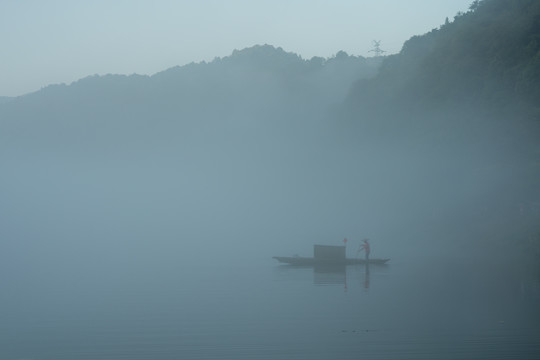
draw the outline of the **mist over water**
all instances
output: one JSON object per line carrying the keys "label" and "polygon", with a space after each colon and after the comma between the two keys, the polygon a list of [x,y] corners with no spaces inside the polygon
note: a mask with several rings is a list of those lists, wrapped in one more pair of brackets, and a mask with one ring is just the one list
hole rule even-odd
{"label": "mist over water", "polygon": [[[513,157],[498,146],[505,129],[473,138],[464,135],[459,116],[429,114],[414,121],[396,111],[373,117],[351,116],[344,100],[355,79],[373,77],[381,62],[341,54],[329,61],[305,60],[264,45],[232,54],[229,58],[169,70],[151,77],[90,77],[68,86],[55,86],[2,104],[0,142],[0,274],[1,292],[0,359],[150,359],[194,358],[257,359],[400,358],[404,359],[531,358],[540,353],[540,287],[536,267],[516,254],[510,235],[522,228],[501,225],[533,222],[536,215],[506,210],[515,197],[494,196],[519,188],[521,178],[513,172]],[[373,257],[391,259],[387,266],[350,266],[334,270],[277,265],[271,256],[312,255],[313,244],[339,245],[348,237],[347,255],[354,258],[362,238],[370,238]],[[495,241],[489,237],[499,229],[507,231]]]}
{"label": "mist over water", "polygon": [[356,357],[413,359],[444,358],[528,359],[538,351],[538,288],[515,288],[514,276],[497,272],[498,280],[485,284],[486,274],[475,274],[478,268],[469,264],[429,261],[410,263],[399,261],[384,267],[371,266],[368,273],[363,266],[348,266],[345,271],[331,271],[275,265],[268,260],[253,264],[237,261],[225,265],[173,263],[166,260],[168,266],[156,267],[130,266],[103,274],[93,272],[85,276],[79,269],[74,276],[42,276],[32,281],[4,286],[3,303],[12,310],[3,316],[2,335],[2,356],[9,359],[114,359],[131,358],[135,359],[188,357],[198,359],[217,357],[229,359],[242,358],[280,359],[329,358],[351,359]]}

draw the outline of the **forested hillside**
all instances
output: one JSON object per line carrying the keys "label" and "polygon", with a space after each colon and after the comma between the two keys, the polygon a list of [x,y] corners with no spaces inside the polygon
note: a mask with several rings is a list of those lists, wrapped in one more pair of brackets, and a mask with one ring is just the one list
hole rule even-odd
{"label": "forested hillside", "polygon": [[417,253],[471,254],[489,258],[493,253],[531,256],[536,267],[540,253],[540,184],[539,110],[540,8],[538,0],[487,0],[474,2],[469,10],[428,33],[408,40],[399,54],[387,57],[363,58],[340,52],[328,59],[315,57],[309,60],[267,45],[235,51],[228,57],[172,68],[151,76],[91,76],[68,85],[54,85],[18,98],[0,99],[0,161],[2,165],[0,219],[0,236],[13,244],[24,238],[39,247],[43,238],[46,252],[71,238],[84,244],[100,241],[119,252],[154,238],[170,254],[189,246],[192,252],[202,254],[208,244],[222,251],[256,244],[263,257],[292,242],[304,247],[349,235],[378,238],[377,251],[402,258]]}
{"label": "forested hillside", "polygon": [[131,75],[90,76],[70,84],[51,85],[37,92],[0,102],[1,138],[4,145],[10,144],[31,149],[41,144],[46,149],[70,149],[69,154],[82,147],[91,152],[129,146],[135,142],[140,151],[143,143],[163,142],[171,136],[193,141],[193,133],[202,129],[225,128],[239,135],[257,126],[283,127],[285,132],[293,128],[319,126],[329,107],[342,101],[355,79],[374,76],[380,63],[379,59],[350,56],[342,51],[330,59],[316,58],[305,60],[296,55],[268,45],[234,51],[229,57],[215,59],[209,63],[194,63],[169,69],[151,76]]}
{"label": "forested hillside", "polygon": [[424,35],[414,37],[405,42],[400,54],[387,58],[377,79],[359,83],[351,98],[363,108],[372,102],[366,99],[392,100],[411,108],[419,107],[423,110],[448,106],[454,108],[456,103],[460,105],[460,110],[481,110],[490,115],[502,112],[506,115],[513,115],[517,109],[522,116],[539,118],[540,76],[540,3],[534,0],[486,0],[474,2],[468,12],[457,14],[451,23],[448,19],[446,23]]}
{"label": "forested hillside", "polygon": [[[351,196],[347,186],[335,186],[334,181],[340,177],[340,161],[320,140],[330,126],[327,115],[340,103],[355,80],[375,75],[381,59],[368,59],[339,52],[334,57],[305,60],[280,48],[264,45],[235,51],[229,56],[206,63],[195,63],[169,69],[151,76],[131,75],[90,76],[68,85],[53,85],[31,94],[11,99],[0,105],[0,164],[3,174],[1,178],[0,235],[7,243],[16,244],[22,239],[45,251],[52,251],[62,244],[82,243],[81,249],[95,241],[114,252],[121,248],[128,253],[138,244],[152,239],[172,253],[191,247],[195,253],[211,244],[217,249],[234,249],[247,243],[258,244],[258,249],[280,248],[279,243],[293,237],[312,244],[314,234],[341,232],[349,218],[338,215],[347,211],[343,201]],[[223,253],[213,252],[209,254],[222,257]],[[337,218],[341,224],[330,224]]]}
{"label": "forested hillside", "polygon": [[[438,172],[446,175],[430,180],[451,194],[457,204],[449,214],[449,203],[441,200],[440,193],[433,194],[441,214],[430,220],[445,222],[453,216],[461,220],[447,223],[447,231],[452,232],[467,223],[467,231],[456,231],[456,242],[469,246],[483,242],[486,248],[499,248],[511,253],[517,248],[540,256],[540,2],[533,0],[486,0],[473,2],[467,12],[457,14],[454,19],[423,35],[413,37],[404,44],[401,53],[386,58],[377,77],[358,81],[349,95],[340,122],[348,130],[344,138],[354,142],[376,137],[380,143],[400,144],[403,149],[417,149],[428,177]],[[349,129],[355,129],[352,137]]]}

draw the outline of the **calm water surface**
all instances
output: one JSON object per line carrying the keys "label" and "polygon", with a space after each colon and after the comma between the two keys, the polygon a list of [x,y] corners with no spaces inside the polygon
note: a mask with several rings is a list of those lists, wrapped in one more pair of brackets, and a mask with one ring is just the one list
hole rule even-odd
{"label": "calm water surface", "polygon": [[4,273],[0,330],[0,359],[12,360],[111,359],[451,359],[540,359],[540,286],[534,279],[522,278],[502,266],[486,268],[456,261],[391,261],[388,266],[350,266],[345,269],[296,268],[277,264],[271,259],[261,259],[260,264],[235,263],[219,266],[202,265],[192,266],[173,265],[147,268],[143,266],[114,269],[68,271],[52,267],[39,273],[30,272],[12,282]]}

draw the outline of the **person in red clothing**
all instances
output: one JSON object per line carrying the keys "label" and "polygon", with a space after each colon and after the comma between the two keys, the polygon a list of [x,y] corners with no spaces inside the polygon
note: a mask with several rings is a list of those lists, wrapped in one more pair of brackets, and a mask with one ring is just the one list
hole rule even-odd
{"label": "person in red clothing", "polygon": [[369,260],[370,248],[369,239],[364,239],[363,242],[360,247],[358,251],[358,253],[362,251],[365,251],[365,258],[367,262]]}

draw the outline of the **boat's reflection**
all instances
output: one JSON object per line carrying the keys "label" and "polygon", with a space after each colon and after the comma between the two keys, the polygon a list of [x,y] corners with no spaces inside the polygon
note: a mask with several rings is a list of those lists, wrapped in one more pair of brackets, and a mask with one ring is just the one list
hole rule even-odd
{"label": "boat's reflection", "polygon": [[325,266],[321,265],[317,265],[313,267],[313,280],[315,285],[342,285],[346,286],[346,276],[347,272],[346,269],[346,265]]}
{"label": "boat's reflection", "polygon": [[[343,286],[344,290],[348,291],[347,276],[347,272],[354,274],[355,282],[356,284],[360,284],[364,289],[368,290],[370,286],[370,265],[368,263],[360,265],[323,265],[305,266],[283,265],[279,265],[278,268],[282,271],[292,271],[301,269],[305,270],[312,269],[313,275],[313,284],[318,286],[339,285]],[[379,265],[376,267],[386,267],[386,265]]]}
{"label": "boat's reflection", "polygon": [[369,289],[370,281],[370,272],[369,263],[367,263],[365,264],[365,268],[364,275],[365,273],[364,280],[364,287],[365,289]]}

